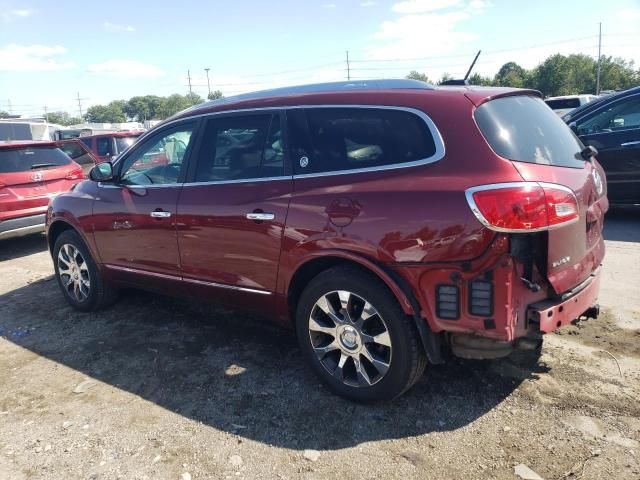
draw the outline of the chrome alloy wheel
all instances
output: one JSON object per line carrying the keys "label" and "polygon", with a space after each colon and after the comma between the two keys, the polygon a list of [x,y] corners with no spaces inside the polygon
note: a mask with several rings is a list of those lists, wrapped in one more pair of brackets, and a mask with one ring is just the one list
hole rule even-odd
{"label": "chrome alloy wheel", "polygon": [[313,349],[324,368],[335,378],[347,385],[357,387],[366,387],[374,385],[384,377],[390,367],[392,352],[391,340],[387,326],[379,313],[368,301],[349,291],[340,290],[330,292],[320,297],[311,310],[309,321],[309,335]]}
{"label": "chrome alloy wheel", "polygon": [[84,301],[88,298],[90,290],[90,278],[87,264],[79,250],[73,244],[64,244],[59,250],[57,262],[58,272],[62,285],[66,289],[68,294],[80,302]]}

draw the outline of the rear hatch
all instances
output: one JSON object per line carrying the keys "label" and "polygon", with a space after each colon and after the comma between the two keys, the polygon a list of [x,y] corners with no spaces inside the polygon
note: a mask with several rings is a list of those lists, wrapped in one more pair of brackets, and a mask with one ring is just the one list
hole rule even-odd
{"label": "rear hatch", "polygon": [[0,212],[29,209],[46,206],[52,197],[69,190],[71,186],[83,178],[82,169],[60,150],[53,145],[43,146],[30,145],[0,149]]}
{"label": "rear hatch", "polygon": [[546,275],[549,282],[557,293],[565,292],[578,285],[586,279],[599,267],[604,255],[604,244],[602,234],[604,215],[608,207],[606,196],[606,184],[603,169],[595,162],[585,161],[579,153],[585,148],[580,141],[566,125],[541,99],[531,95],[512,95],[498,98],[482,104],[475,110],[474,117],[481,131],[494,152],[503,158],[511,161],[524,181],[558,185],[570,188],[577,201],[577,218],[547,230]]}

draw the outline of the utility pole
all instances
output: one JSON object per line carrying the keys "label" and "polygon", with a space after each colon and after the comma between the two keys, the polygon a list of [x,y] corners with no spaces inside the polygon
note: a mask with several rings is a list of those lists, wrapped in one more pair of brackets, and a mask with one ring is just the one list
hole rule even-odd
{"label": "utility pole", "polygon": [[48,114],[47,107],[45,104],[44,108],[45,120],[47,124],[48,122]]}
{"label": "utility pole", "polygon": [[79,92],[77,92],[77,99],[79,111],[80,116],[81,120],[83,118],[83,114],[81,100]]}
{"label": "utility pole", "polygon": [[191,98],[192,96],[192,85],[191,81],[190,70],[188,70],[188,78],[189,94]]}
{"label": "utility pole", "polygon": [[347,78],[350,82],[351,79],[350,74],[350,65],[349,56],[349,52],[347,49],[346,54],[346,58],[347,74]]}
{"label": "utility pole", "polygon": [[208,95],[207,97],[208,99],[211,93],[210,83],[209,74],[210,68],[205,68],[204,70],[205,70],[207,79]]}
{"label": "utility pole", "polygon": [[596,90],[595,94],[599,96],[600,90],[600,86],[601,64],[601,46],[602,26],[602,22],[599,22],[599,33],[598,56],[597,71],[596,86]]}

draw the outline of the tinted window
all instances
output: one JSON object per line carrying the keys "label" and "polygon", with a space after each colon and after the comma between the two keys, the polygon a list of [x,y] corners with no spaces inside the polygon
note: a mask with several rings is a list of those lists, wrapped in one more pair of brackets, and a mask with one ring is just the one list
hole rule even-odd
{"label": "tinted window", "polygon": [[31,129],[29,124],[13,123],[8,123],[0,122],[0,141],[13,140],[32,140],[32,134]]}
{"label": "tinted window", "polygon": [[127,185],[173,184],[177,183],[185,156],[193,137],[193,125],[176,127],[159,133],[139,146],[124,159],[121,168],[121,183]]}
{"label": "tinted window", "polygon": [[34,148],[12,149],[4,149],[0,150],[0,173],[11,173],[28,171],[43,168],[53,168],[70,164],[71,160],[67,155],[57,148],[51,148],[38,147]]}
{"label": "tinted window", "polygon": [[76,142],[70,143],[62,144],[59,148],[72,159],[72,160],[81,165],[93,164],[94,162],[93,158]]}
{"label": "tinted window", "polygon": [[603,132],[607,132],[637,127],[640,127],[640,96],[634,96],[619,102],[614,103],[605,108],[589,118],[577,122],[578,133],[582,135]]}
{"label": "tinted window", "polygon": [[550,108],[555,110],[558,109],[571,109],[576,108],[580,106],[580,98],[573,98],[571,99],[566,99],[546,100],[545,102]]}
{"label": "tinted window", "polygon": [[98,156],[106,156],[112,154],[111,147],[111,137],[101,137],[96,139],[96,148]]}
{"label": "tinted window", "polygon": [[300,160],[300,156],[294,156],[294,168],[298,174],[338,171],[394,165],[426,159],[434,155],[436,150],[434,140],[423,119],[412,113],[400,110],[367,108],[314,108],[306,110],[309,136],[306,154],[308,160]]}
{"label": "tinted window", "polygon": [[80,139],[84,145],[85,144],[91,151],[92,149],[92,140],[93,139],[84,137],[85,138],[80,138]]}
{"label": "tinted window", "polygon": [[202,145],[198,158],[196,177],[196,182],[236,180],[282,176],[284,171],[283,150],[281,136],[280,115],[260,114],[254,115],[217,117],[208,121],[206,126]]}
{"label": "tinted window", "polygon": [[579,152],[584,148],[582,144],[564,122],[538,98],[530,96],[512,96],[496,99],[482,104],[475,112],[475,119],[486,140],[497,154],[507,159],[531,163],[579,168],[585,166]]}
{"label": "tinted window", "polygon": [[134,143],[137,139],[137,137],[115,137],[116,148],[117,154],[121,154],[122,153]]}

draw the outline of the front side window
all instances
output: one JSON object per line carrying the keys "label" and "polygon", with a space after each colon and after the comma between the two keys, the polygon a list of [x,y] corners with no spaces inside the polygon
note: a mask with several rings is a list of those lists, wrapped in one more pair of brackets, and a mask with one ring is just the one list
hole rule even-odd
{"label": "front side window", "polygon": [[284,158],[281,134],[280,118],[278,114],[248,114],[240,116],[222,116],[213,118],[208,121],[203,135],[202,146],[198,155],[198,162],[195,181],[200,182],[239,180],[282,176],[284,171]]}
{"label": "front side window", "polygon": [[640,127],[640,96],[635,96],[610,105],[586,120],[578,121],[576,125],[579,135],[585,135],[603,132],[609,132],[626,129]]}
{"label": "front side window", "polygon": [[177,183],[186,153],[193,139],[194,125],[175,127],[170,130],[157,134],[139,146],[125,158],[121,168],[120,183],[127,185],[136,185],[171,184]]}
{"label": "front side window", "polygon": [[436,151],[435,141],[424,120],[413,113],[401,110],[368,108],[311,108],[306,110],[308,126],[310,151],[306,159],[294,159],[294,165],[297,174],[301,174],[351,170],[395,165],[423,160],[433,156]]}

